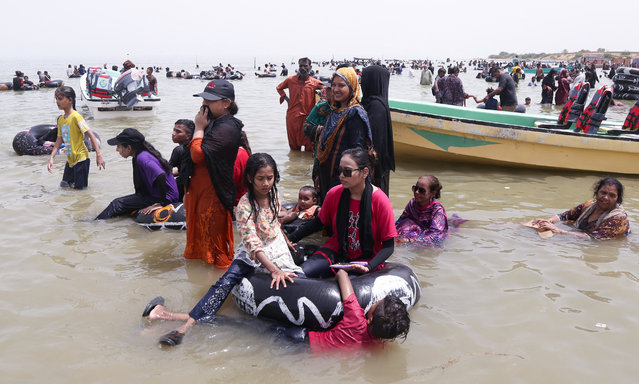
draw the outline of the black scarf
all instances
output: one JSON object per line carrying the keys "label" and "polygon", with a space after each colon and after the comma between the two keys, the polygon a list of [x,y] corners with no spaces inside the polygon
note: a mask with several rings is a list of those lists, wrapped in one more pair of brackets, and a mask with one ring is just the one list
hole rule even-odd
{"label": "black scarf", "polygon": [[[365,182],[365,188],[360,201],[358,226],[359,240],[362,253],[358,259],[367,260],[373,258],[373,248],[374,242],[372,224],[372,197],[373,187],[368,177]],[[339,251],[337,257],[337,262],[349,262],[348,256],[348,238],[349,216],[349,211],[351,196],[350,190],[344,189],[339,199],[336,221],[336,229],[339,246]]]}
{"label": "black scarf", "polygon": [[387,69],[376,65],[366,67],[362,72],[361,85],[363,96],[361,103],[368,115],[373,139],[372,145],[377,152],[378,160],[374,170],[376,175],[395,169],[394,147],[392,125],[391,117],[388,102],[388,94],[390,74]]}
{"label": "black scarf", "polygon": [[[225,114],[210,123],[205,130],[202,145],[202,149],[205,155],[205,160],[211,181],[215,189],[215,191],[220,201],[232,213],[237,191],[233,178],[234,164],[241,141],[242,122],[229,114]],[[187,191],[193,171],[193,164],[189,149],[186,153],[186,161],[183,178],[183,182]]]}

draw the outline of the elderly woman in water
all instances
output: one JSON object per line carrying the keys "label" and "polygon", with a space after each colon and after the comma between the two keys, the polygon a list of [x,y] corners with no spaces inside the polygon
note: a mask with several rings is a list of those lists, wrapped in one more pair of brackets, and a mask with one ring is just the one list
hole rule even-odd
{"label": "elderly woman in water", "polygon": [[[594,199],[581,204],[576,207],[547,219],[533,219],[532,224],[543,229],[549,230],[556,234],[567,234],[582,237],[591,237],[595,239],[604,240],[626,236],[630,233],[630,229],[627,214],[621,204],[623,200],[623,186],[615,177],[606,177],[599,180],[594,187]],[[579,231],[571,231],[558,228],[555,224],[560,221],[568,222]]]}

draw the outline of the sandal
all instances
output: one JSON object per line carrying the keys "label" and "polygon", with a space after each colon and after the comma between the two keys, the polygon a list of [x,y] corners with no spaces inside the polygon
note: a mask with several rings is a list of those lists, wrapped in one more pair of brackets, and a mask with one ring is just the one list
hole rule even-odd
{"label": "sandal", "polygon": [[162,345],[167,346],[175,346],[181,344],[184,334],[179,332],[178,333],[177,329],[166,334],[159,339],[159,343]]}
{"label": "sandal", "polygon": [[163,297],[159,296],[150,301],[145,308],[143,312],[142,316],[145,317],[149,316],[150,312],[158,305],[164,305],[165,301]]}

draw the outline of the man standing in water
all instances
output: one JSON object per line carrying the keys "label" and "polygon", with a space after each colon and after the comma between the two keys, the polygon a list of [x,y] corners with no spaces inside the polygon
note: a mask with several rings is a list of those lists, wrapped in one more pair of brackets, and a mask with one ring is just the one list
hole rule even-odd
{"label": "man standing in water", "polygon": [[491,92],[483,99],[478,102],[485,102],[493,96],[500,95],[500,104],[503,111],[514,111],[518,104],[514,79],[509,75],[503,75],[503,72],[501,68],[496,67],[491,69],[491,74],[495,79],[499,80],[498,88]]}
{"label": "man standing in water", "polygon": [[[302,126],[315,104],[315,90],[323,88],[320,81],[310,76],[311,68],[311,60],[305,57],[298,60],[299,67],[298,74],[288,77],[275,88],[280,96],[280,104],[286,101],[288,105],[286,119],[286,123],[289,146],[291,150],[300,150],[303,145],[307,151],[312,150],[312,144],[303,133]],[[283,90],[289,88],[289,97]]]}

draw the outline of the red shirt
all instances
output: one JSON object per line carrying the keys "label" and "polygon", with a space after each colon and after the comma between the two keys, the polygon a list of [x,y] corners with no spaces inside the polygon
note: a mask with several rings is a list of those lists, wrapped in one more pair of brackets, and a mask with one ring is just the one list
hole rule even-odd
{"label": "red shirt", "polygon": [[321,332],[309,331],[309,338],[310,346],[313,351],[326,351],[334,349],[354,349],[376,344],[378,340],[368,332],[368,327],[364,311],[360,306],[354,293],[343,301],[344,311],[344,317],[335,327],[327,331]]}
{"label": "red shirt", "polygon": [[233,176],[234,182],[237,189],[237,193],[235,201],[235,205],[237,205],[240,199],[248,190],[244,183],[244,171],[247,161],[249,157],[248,152],[243,147],[239,147],[234,165]]}
{"label": "red shirt", "polygon": [[[382,247],[382,243],[387,240],[398,236],[394,222],[394,215],[391,203],[387,196],[379,189],[375,188],[372,194],[371,201],[372,209],[371,213],[372,219],[372,228],[374,241],[373,250],[373,258]],[[340,185],[332,188],[327,194],[324,202],[318,216],[324,225],[330,225],[333,229],[333,235],[326,242],[323,246],[336,252],[340,251],[337,237],[336,224],[337,212],[340,198],[344,188]],[[351,199],[349,207],[349,215],[347,255],[350,260],[357,259],[362,253],[359,240],[358,222],[359,218],[359,210],[360,200]]]}

